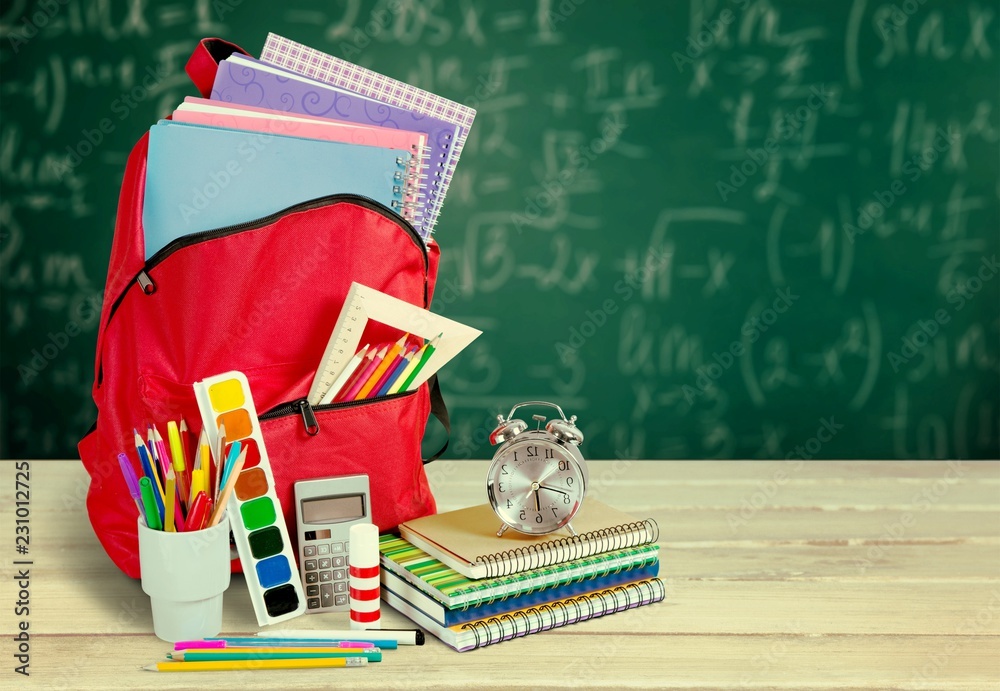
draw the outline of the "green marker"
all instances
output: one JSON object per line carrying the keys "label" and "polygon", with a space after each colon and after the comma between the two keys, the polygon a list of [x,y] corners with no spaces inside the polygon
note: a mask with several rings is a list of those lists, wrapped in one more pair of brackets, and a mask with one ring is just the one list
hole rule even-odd
{"label": "green marker", "polygon": [[401,391],[408,391],[411,384],[434,352],[442,334],[441,333],[423,347],[423,353],[415,365],[411,363],[410,367],[413,369],[408,373],[404,373],[405,379],[398,390]]}
{"label": "green marker", "polygon": [[149,477],[144,476],[139,480],[142,502],[145,508],[145,519],[147,527],[153,530],[162,530],[162,524],[154,495],[154,491]]}

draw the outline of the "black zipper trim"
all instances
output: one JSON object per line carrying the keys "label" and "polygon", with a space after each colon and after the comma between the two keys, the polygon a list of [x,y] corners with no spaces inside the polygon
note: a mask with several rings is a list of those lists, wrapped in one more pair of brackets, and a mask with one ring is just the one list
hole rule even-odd
{"label": "black zipper trim", "polygon": [[[188,246],[269,225],[287,215],[344,202],[349,202],[373,211],[394,222],[409,235],[414,244],[420,249],[424,260],[424,307],[427,307],[428,288],[427,275],[429,271],[429,256],[426,244],[411,223],[375,200],[365,196],[352,194],[334,194],[296,204],[266,216],[249,221],[220,228],[194,233],[177,238],[159,250],[145,262],[142,268],[128,283],[109,308],[103,329],[107,329],[113,317],[130,290],[138,283],[145,294],[154,294],[156,287],[147,273],[176,251]],[[103,361],[98,370],[97,384],[99,388],[103,379]]]}
{"label": "black zipper trim", "polygon": [[319,413],[342,409],[346,409],[403,397],[414,394],[418,391],[415,389],[411,391],[401,392],[352,401],[346,401],[312,406],[305,397],[291,402],[280,404],[259,415],[258,420],[270,420],[293,415],[301,415],[307,432],[311,437],[319,433],[319,425],[314,413]]}

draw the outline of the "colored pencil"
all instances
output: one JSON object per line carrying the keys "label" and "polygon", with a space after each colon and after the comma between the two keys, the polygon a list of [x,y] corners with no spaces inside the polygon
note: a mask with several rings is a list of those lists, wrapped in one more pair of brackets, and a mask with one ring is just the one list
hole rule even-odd
{"label": "colored pencil", "polygon": [[383,377],[382,381],[377,385],[374,391],[376,397],[387,395],[395,382],[402,374],[411,361],[418,349],[414,348],[402,353],[398,356],[397,361]]}
{"label": "colored pencil", "polygon": [[345,400],[346,394],[357,382],[370,363],[375,357],[377,352],[375,348],[371,347],[368,351],[367,355],[361,360],[348,380],[334,396],[332,400],[337,401]]}
{"label": "colored pencil", "polygon": [[220,423],[218,433],[218,443],[214,455],[215,466],[214,475],[215,481],[213,499],[218,506],[219,495],[221,483],[221,477],[224,466],[224,454],[226,446],[225,441],[225,425]]}
{"label": "colored pencil", "polygon": [[381,650],[369,648],[336,648],[248,648],[176,651],[168,654],[168,658],[175,661],[187,661],[191,662],[227,660],[261,660],[284,659],[312,659],[362,657],[371,662],[380,662],[382,658]]}
{"label": "colored pencil", "polygon": [[153,530],[162,530],[162,524],[158,507],[154,497],[155,493],[151,479],[145,476],[139,480],[140,490],[142,497],[145,510],[144,514],[146,526]]}
{"label": "colored pencil", "polygon": [[193,468],[197,451],[196,447],[192,447],[192,442],[196,442],[190,432],[185,419],[182,416],[179,423],[179,433],[184,457],[184,461],[189,473]]}
{"label": "colored pencil", "polygon": [[209,494],[211,498],[213,495],[214,482],[210,447],[208,441],[207,432],[203,429],[199,437],[198,452],[198,461],[200,468],[204,473],[206,490]]}
{"label": "colored pencil", "polygon": [[388,351],[383,357],[379,365],[372,373],[369,378],[359,391],[354,400],[360,400],[368,397],[372,390],[376,388],[385,372],[395,363],[399,354],[405,346],[409,334],[404,334],[398,341],[391,345]]}
{"label": "colored pencil", "polygon": [[412,384],[435,351],[441,335],[439,334],[426,345],[418,363],[409,374],[407,378],[402,385],[400,391],[409,391]]}
{"label": "colored pencil", "polygon": [[227,482],[233,466],[240,453],[242,446],[241,441],[235,441],[230,446],[223,468],[221,480],[221,484],[224,486]]}
{"label": "colored pencil", "polygon": [[188,477],[186,473],[187,467],[185,455],[178,427],[176,423],[172,420],[167,422],[168,437],[168,441],[170,448],[171,458],[177,484],[177,493],[186,508],[189,499],[190,489]]}
{"label": "colored pencil", "polygon": [[138,480],[133,467],[130,461],[125,453],[120,453],[118,456],[119,463],[130,495],[136,504],[140,515],[144,514],[140,489]]}
{"label": "colored pencil", "polygon": [[225,510],[229,497],[231,494],[237,478],[241,471],[247,456],[247,449],[244,449],[237,459],[230,473],[227,483],[223,489],[219,499],[216,503],[211,518],[208,523],[208,527],[212,527],[218,524],[221,517]]}
{"label": "colored pencil", "polygon": [[144,667],[145,670],[159,672],[230,671],[237,670],[284,669],[352,667],[368,665],[368,660],[363,657],[350,657],[348,658],[335,658],[272,660],[228,660],[197,662],[161,662]]}
{"label": "colored pencil", "polygon": [[340,373],[330,388],[322,397],[320,404],[327,404],[333,401],[335,396],[351,377],[355,372],[358,366],[365,357],[370,346],[366,345],[351,358]]}
{"label": "colored pencil", "polygon": [[134,430],[134,441],[142,466],[144,475],[149,478],[152,486],[154,498],[158,509],[158,515],[162,518],[164,510],[163,500],[162,502],[163,492],[159,478],[149,451],[137,430]]}
{"label": "colored pencil", "polygon": [[170,499],[176,495],[176,481],[174,468],[170,467],[167,471],[165,493],[165,505],[164,528],[165,532],[176,532],[175,515],[175,502]]}
{"label": "colored pencil", "polygon": [[388,346],[384,346],[380,350],[376,351],[374,356],[369,362],[359,376],[352,385],[339,400],[344,401],[351,401],[356,400],[357,395],[361,388],[367,381],[372,373],[380,365],[388,350]]}

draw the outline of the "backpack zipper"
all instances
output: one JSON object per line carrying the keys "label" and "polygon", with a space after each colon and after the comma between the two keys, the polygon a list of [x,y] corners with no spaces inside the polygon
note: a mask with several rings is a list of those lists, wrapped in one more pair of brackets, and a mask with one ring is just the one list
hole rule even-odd
{"label": "backpack zipper", "polygon": [[[394,222],[409,235],[411,239],[421,251],[424,262],[424,307],[427,305],[429,258],[426,244],[411,223],[375,200],[365,196],[352,194],[334,194],[299,203],[263,217],[249,221],[220,228],[194,233],[177,238],[166,245],[149,258],[133,280],[128,283],[109,308],[103,328],[107,328],[120,305],[134,284],[138,284],[144,294],[150,295],[156,292],[156,285],[148,272],[178,250],[197,243],[267,226],[287,215],[344,202],[349,202],[373,211]],[[99,388],[103,380],[103,361],[97,374],[97,385]]]}
{"label": "backpack zipper", "polygon": [[258,420],[270,420],[297,414],[301,416],[306,433],[313,437],[319,433],[320,429],[315,413],[354,407],[370,403],[374,403],[415,393],[415,391],[409,391],[394,394],[390,394],[353,401],[346,401],[312,406],[305,397],[288,403],[280,404],[258,416]]}

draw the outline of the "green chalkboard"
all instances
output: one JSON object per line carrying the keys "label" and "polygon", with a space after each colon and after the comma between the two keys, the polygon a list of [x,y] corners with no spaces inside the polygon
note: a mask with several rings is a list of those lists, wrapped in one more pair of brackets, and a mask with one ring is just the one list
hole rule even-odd
{"label": "green chalkboard", "polygon": [[485,332],[443,375],[454,424],[453,457],[490,457],[487,435],[496,414],[525,399],[552,400],[579,417],[589,458],[821,457],[846,459],[1000,456],[1000,183],[1000,38],[995,10],[980,2],[822,3],[800,0],[658,2],[365,0],[259,2],[232,0],[5,2],[0,45],[0,263],[2,346],[2,456],[67,458],[96,415],[90,399],[96,327],[124,161],[135,139],[193,90],[182,69],[198,37],[224,36],[257,55],[270,30],[475,107],[479,111],[436,231],[443,254],[435,309]]}

